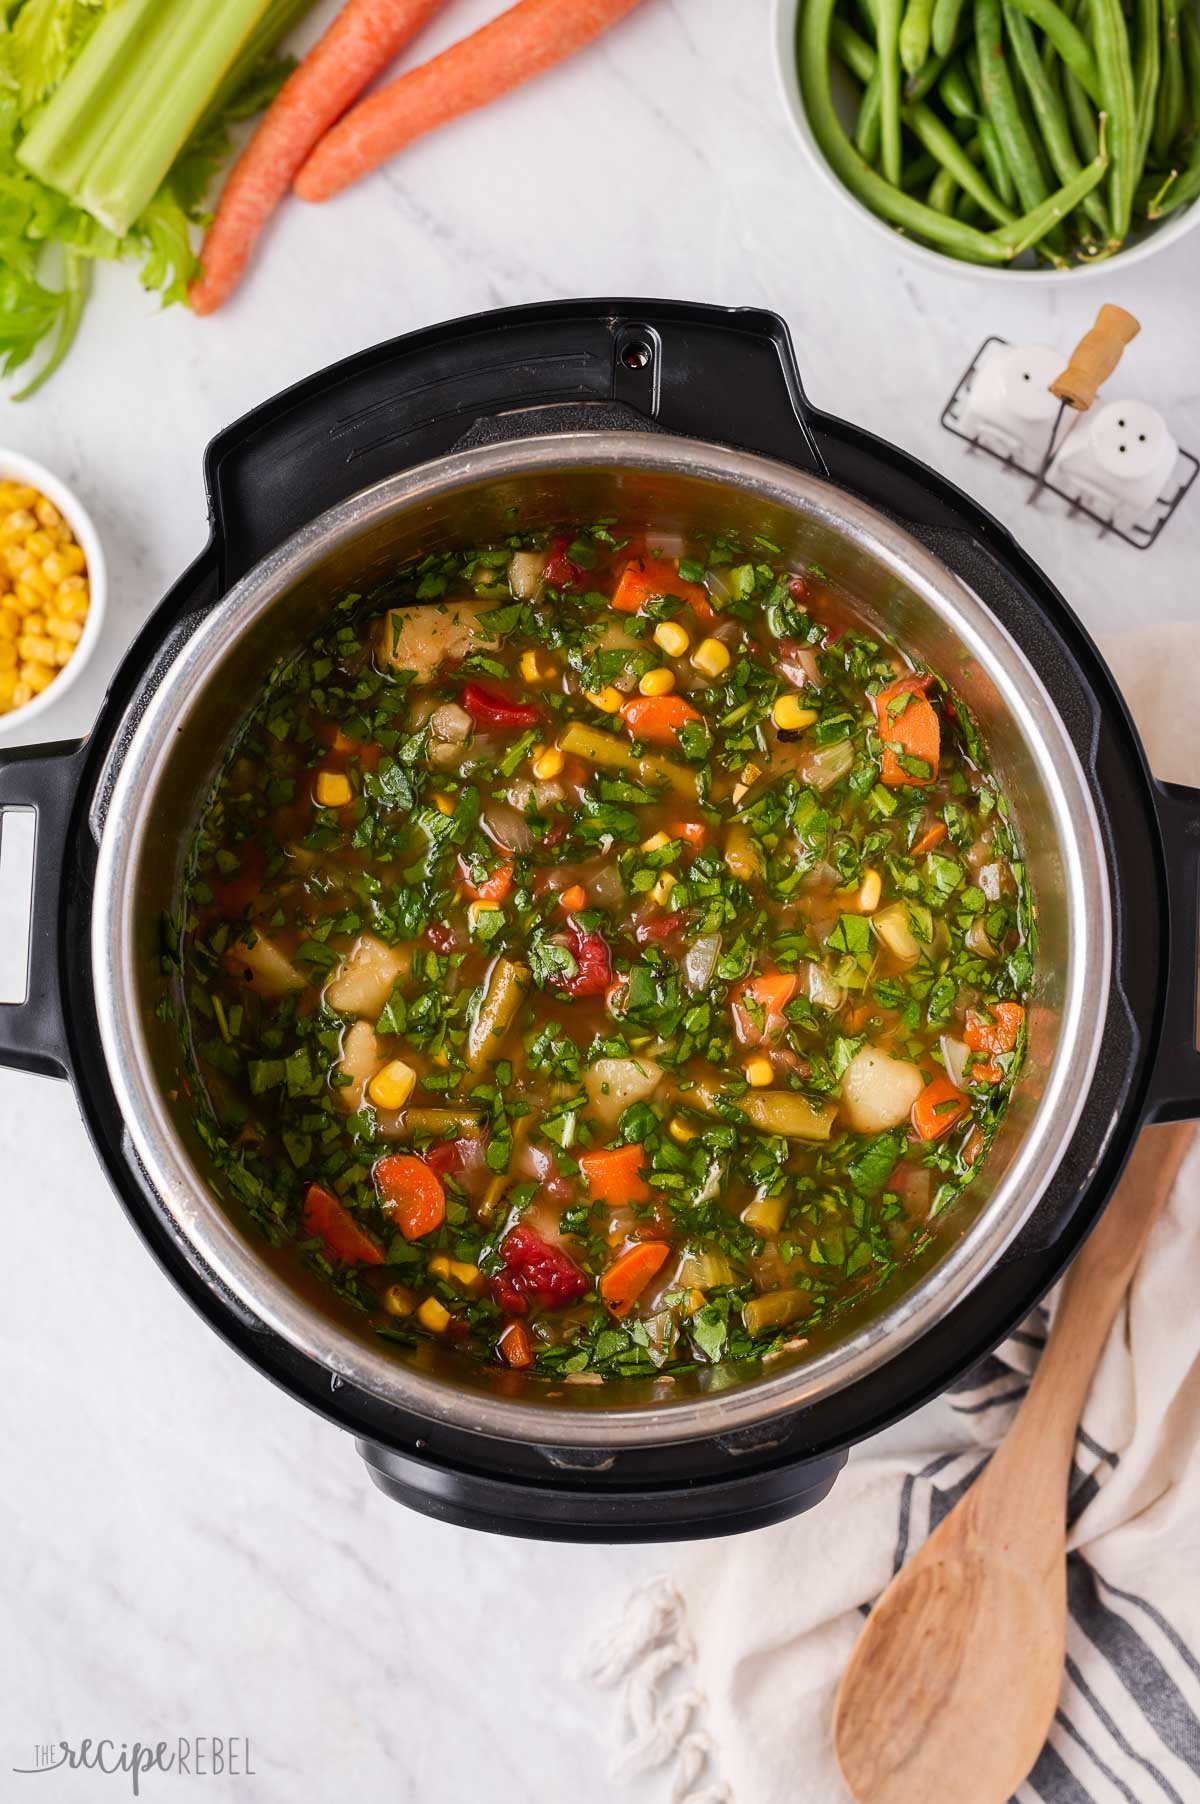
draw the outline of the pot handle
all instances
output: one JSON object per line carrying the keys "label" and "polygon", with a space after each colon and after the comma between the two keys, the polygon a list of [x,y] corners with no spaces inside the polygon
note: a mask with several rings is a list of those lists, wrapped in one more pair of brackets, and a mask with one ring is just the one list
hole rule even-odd
{"label": "pot handle", "polygon": [[1156,781],[1158,817],[1165,859],[1169,913],[1168,953],[1162,1026],[1150,1083],[1147,1120],[1163,1122],[1200,1118],[1200,1047],[1198,1043],[1200,997],[1200,789]]}
{"label": "pot handle", "polygon": [[0,1002],[0,1066],[64,1079],[70,1072],[60,978],[60,930],[63,881],[70,850],[68,828],[78,792],[83,741],[75,741],[0,751],[0,834],[6,813],[31,810],[36,815],[26,994],[22,1002]]}

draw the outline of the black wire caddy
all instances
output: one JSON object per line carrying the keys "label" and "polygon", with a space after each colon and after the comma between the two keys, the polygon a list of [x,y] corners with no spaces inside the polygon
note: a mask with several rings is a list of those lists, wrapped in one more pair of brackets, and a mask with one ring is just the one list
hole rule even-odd
{"label": "black wire caddy", "polygon": [[[1055,484],[1045,473],[1039,487],[1059,498],[1067,507],[1069,516],[1082,516],[1100,528],[1101,537],[1111,534],[1137,550],[1150,550],[1191,489],[1200,470],[1200,460],[1180,445],[1175,466],[1166,489],[1139,520],[1128,526],[1118,525],[1114,515],[1105,515]],[[1000,451],[963,427],[964,405],[984,356],[992,346],[1008,347],[1009,341],[993,333],[983,341],[957,383],[939,418],[943,428],[969,446],[972,452],[981,452],[1015,474],[1034,482],[1038,480],[1041,458],[1030,453],[1025,457]]]}

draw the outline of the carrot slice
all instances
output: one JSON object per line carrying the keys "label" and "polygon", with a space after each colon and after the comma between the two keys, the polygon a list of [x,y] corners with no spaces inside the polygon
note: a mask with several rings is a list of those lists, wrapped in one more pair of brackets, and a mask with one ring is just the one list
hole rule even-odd
{"label": "carrot slice", "polygon": [[220,307],[236,287],[258,238],[308,156],[326,132],[374,78],[441,7],[445,0],[349,0],[325,33],[289,77],[262,118],[227,179],[201,250],[201,274],[191,285],[188,297],[196,314],[208,314]]}
{"label": "carrot slice", "polygon": [[628,1311],[663,1265],[670,1253],[670,1244],[660,1241],[641,1241],[629,1248],[608,1266],[600,1278],[598,1288],[602,1300],[611,1313],[619,1317]]}
{"label": "carrot slice", "polygon": [[527,1328],[520,1322],[510,1321],[497,1338],[497,1347],[506,1364],[513,1369],[525,1369],[532,1365],[534,1360],[533,1344]]}
{"label": "carrot slice", "polygon": [[465,864],[460,858],[459,865],[463,888],[468,896],[477,901],[503,902],[512,889],[514,868],[511,860],[503,862],[485,879],[477,884],[472,882]]}
{"label": "carrot slice", "polygon": [[340,1262],[350,1264],[382,1264],[385,1256],[337,1198],[318,1184],[314,1183],[307,1188],[302,1211],[302,1223],[307,1234],[320,1237],[331,1257]]}
{"label": "carrot slice", "polygon": [[[887,787],[923,785],[937,779],[940,753],[940,727],[936,713],[924,693],[932,679],[910,674],[896,679],[873,697],[880,735],[883,741],[882,782]],[[902,761],[906,758],[917,760],[928,768],[928,774],[906,770]]]}
{"label": "carrot slice", "polygon": [[445,1191],[440,1179],[420,1157],[410,1154],[388,1156],[376,1163],[373,1174],[385,1212],[395,1221],[405,1239],[412,1242],[442,1226],[446,1214]]}
{"label": "carrot slice", "polygon": [[617,1206],[647,1201],[653,1194],[641,1175],[645,1160],[644,1148],[638,1144],[629,1144],[617,1148],[599,1149],[582,1153],[578,1159],[593,1201],[604,1202]]}
{"label": "carrot slice", "polygon": [[611,599],[611,605],[615,610],[631,614],[639,612],[647,602],[665,595],[675,596],[687,603],[704,618],[711,618],[712,610],[704,586],[682,580],[673,561],[646,555],[633,558],[624,566],[616,589]]}
{"label": "carrot slice", "polygon": [[577,913],[586,907],[587,895],[582,885],[574,884],[561,891],[558,899],[561,907],[568,913]]}
{"label": "carrot slice", "polygon": [[666,830],[670,838],[680,838],[697,850],[703,850],[708,841],[708,829],[705,823],[692,821],[677,821],[670,824]]}
{"label": "carrot slice", "polygon": [[999,1083],[1006,1074],[998,1056],[1010,1053],[1015,1049],[1025,1014],[1023,1006],[1014,1002],[998,1002],[990,1007],[991,1020],[986,1019],[973,1009],[967,1012],[963,1034],[964,1041],[975,1054],[990,1054],[987,1065],[973,1064],[970,1073],[972,1081]]}
{"label": "carrot slice", "polygon": [[922,1140],[933,1141],[941,1137],[957,1124],[970,1109],[969,1099],[952,1081],[947,1075],[941,1074],[933,1079],[916,1098],[911,1113],[913,1127]]}
{"label": "carrot slice", "polygon": [[634,738],[649,743],[674,745],[676,732],[689,722],[700,719],[698,712],[680,696],[672,693],[658,696],[638,696],[624,704],[621,710],[622,718]]}
{"label": "carrot slice", "polygon": [[563,61],[630,12],[638,0],[519,0],[518,4],[426,64],[406,74],[358,104],[320,142],[296,177],[295,191],[308,202],[325,200],[364,176],[420,136],[451,120],[481,107]]}
{"label": "carrot slice", "polygon": [[795,994],[798,980],[796,974],[768,972],[757,975],[745,983],[743,995],[752,999],[768,1016],[781,1013]]}
{"label": "carrot slice", "polygon": [[947,828],[944,821],[939,820],[932,824],[926,831],[914,844],[912,848],[912,856],[917,857],[922,856],[941,842],[947,836]]}

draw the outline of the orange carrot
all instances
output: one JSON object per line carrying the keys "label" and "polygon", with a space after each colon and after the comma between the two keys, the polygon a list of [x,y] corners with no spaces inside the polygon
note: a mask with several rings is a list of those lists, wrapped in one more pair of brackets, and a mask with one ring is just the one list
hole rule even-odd
{"label": "orange carrot", "polygon": [[754,1001],[768,1017],[782,1012],[794,995],[798,980],[795,974],[768,972],[759,975],[747,981],[742,993]]}
{"label": "orange carrot", "polygon": [[513,888],[513,865],[511,860],[501,862],[489,876],[479,883],[472,882],[465,863],[460,858],[460,870],[464,891],[475,900],[493,902],[503,902]]}
{"label": "orange carrot", "polygon": [[440,1177],[420,1158],[410,1153],[386,1157],[376,1163],[373,1174],[385,1212],[395,1221],[405,1239],[411,1241],[432,1232],[442,1224],[446,1214],[445,1192]]}
{"label": "orange carrot", "polygon": [[306,201],[324,201],[364,176],[419,137],[454,118],[479,108],[569,57],[634,8],[638,0],[519,0],[518,4],[426,64],[407,73],[358,104],[326,134],[295,177],[295,191]]}
{"label": "orange carrot", "polygon": [[534,1358],[532,1340],[526,1327],[521,1322],[511,1321],[498,1335],[497,1346],[506,1364],[513,1369],[524,1369],[532,1365]]}
{"label": "orange carrot", "polygon": [[913,1127],[922,1140],[933,1141],[947,1133],[970,1109],[969,1100],[947,1075],[937,1075],[916,1098],[911,1111]]}
{"label": "orange carrot", "polygon": [[619,1317],[629,1310],[665,1262],[670,1252],[670,1244],[660,1241],[641,1241],[629,1248],[607,1267],[599,1281],[599,1294],[611,1313]]}
{"label": "orange carrot", "polygon": [[622,718],[634,738],[650,743],[674,745],[676,732],[689,722],[701,718],[697,711],[676,693],[654,696],[638,696],[624,704],[621,710]]}
{"label": "orange carrot", "polygon": [[441,6],[444,0],[350,0],[286,82],[263,117],[227,179],[201,251],[202,274],[192,284],[189,298],[196,314],[209,314],[221,306],[236,286],[258,238],[299,169],[325,132]]}
{"label": "orange carrot", "polygon": [[630,559],[625,565],[610,604],[615,610],[632,614],[640,611],[647,601],[666,595],[676,596],[690,605],[705,618],[711,617],[712,611],[706,591],[702,586],[684,581],[679,576],[674,561],[645,555]]}
{"label": "orange carrot", "polygon": [[[922,785],[935,780],[938,774],[940,750],[940,728],[937,715],[924,693],[931,679],[910,674],[896,679],[873,697],[880,736],[883,741],[882,782],[887,787]],[[902,758],[917,759],[928,768],[928,774],[906,772]]]}
{"label": "orange carrot", "polygon": [[322,1238],[329,1256],[342,1263],[382,1264],[385,1256],[337,1198],[318,1184],[314,1183],[309,1186],[304,1199],[302,1220],[305,1233]]}
{"label": "orange carrot", "polygon": [[669,837],[682,839],[698,851],[704,849],[708,840],[708,828],[703,822],[685,821],[677,821],[670,824],[667,830]]}
{"label": "orange carrot", "polygon": [[617,1148],[599,1149],[580,1153],[579,1162],[593,1201],[622,1206],[649,1200],[652,1193],[641,1174],[645,1159],[644,1148],[638,1144],[629,1144]]}
{"label": "orange carrot", "polygon": [[1012,1052],[1016,1046],[1025,1013],[1023,1006],[1013,1002],[998,1002],[990,1008],[991,1020],[985,1020],[976,1010],[968,1010],[962,1038],[974,1053],[990,1055],[986,1065],[974,1064],[969,1074],[972,1081],[999,1083],[1006,1073],[997,1056]]}
{"label": "orange carrot", "polygon": [[918,858],[934,848],[946,837],[947,829],[945,822],[940,820],[933,823],[926,831],[914,844],[912,848],[912,855]]}
{"label": "orange carrot", "polygon": [[562,908],[569,913],[575,913],[585,908],[587,900],[587,894],[582,885],[574,884],[561,891],[558,899]]}

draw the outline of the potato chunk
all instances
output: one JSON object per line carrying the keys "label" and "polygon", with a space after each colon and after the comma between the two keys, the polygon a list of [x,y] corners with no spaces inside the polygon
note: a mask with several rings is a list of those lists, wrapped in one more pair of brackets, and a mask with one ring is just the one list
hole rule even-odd
{"label": "potato chunk", "polygon": [[367,1086],[385,1063],[374,1028],[366,1021],[357,1021],[349,1028],[343,1038],[338,1069],[352,1082],[334,1087],[334,1095],[341,1106],[348,1112],[356,1111],[363,1106]]}
{"label": "potato chunk", "polygon": [[397,977],[407,974],[412,963],[408,947],[389,947],[374,934],[361,934],[325,988],[324,998],[328,1005],[338,1013],[377,1019],[388,1000]]}
{"label": "potato chunk", "polygon": [[443,662],[462,659],[472,651],[495,646],[495,634],[479,621],[480,614],[495,604],[485,600],[463,599],[394,609],[383,618],[380,630],[379,651],[381,663],[397,670],[411,670],[417,683],[431,683]]}
{"label": "potato chunk", "polygon": [[251,946],[239,938],[225,951],[224,962],[227,969],[266,999],[277,1000],[290,991],[305,988],[305,980],[276,944],[260,932]]}
{"label": "potato chunk", "polygon": [[847,1067],[842,1080],[840,1109],[845,1125],[857,1132],[878,1133],[898,1126],[908,1119],[913,1105],[925,1084],[917,1066],[909,1061],[892,1058],[886,1051],[867,1045],[858,1052]]}
{"label": "potato chunk", "polygon": [[664,1075],[663,1068],[651,1059],[632,1058],[601,1058],[595,1061],[586,1073],[584,1080],[591,1108],[597,1117],[607,1125],[614,1125],[624,1109],[633,1103],[647,1100],[656,1090]]}

